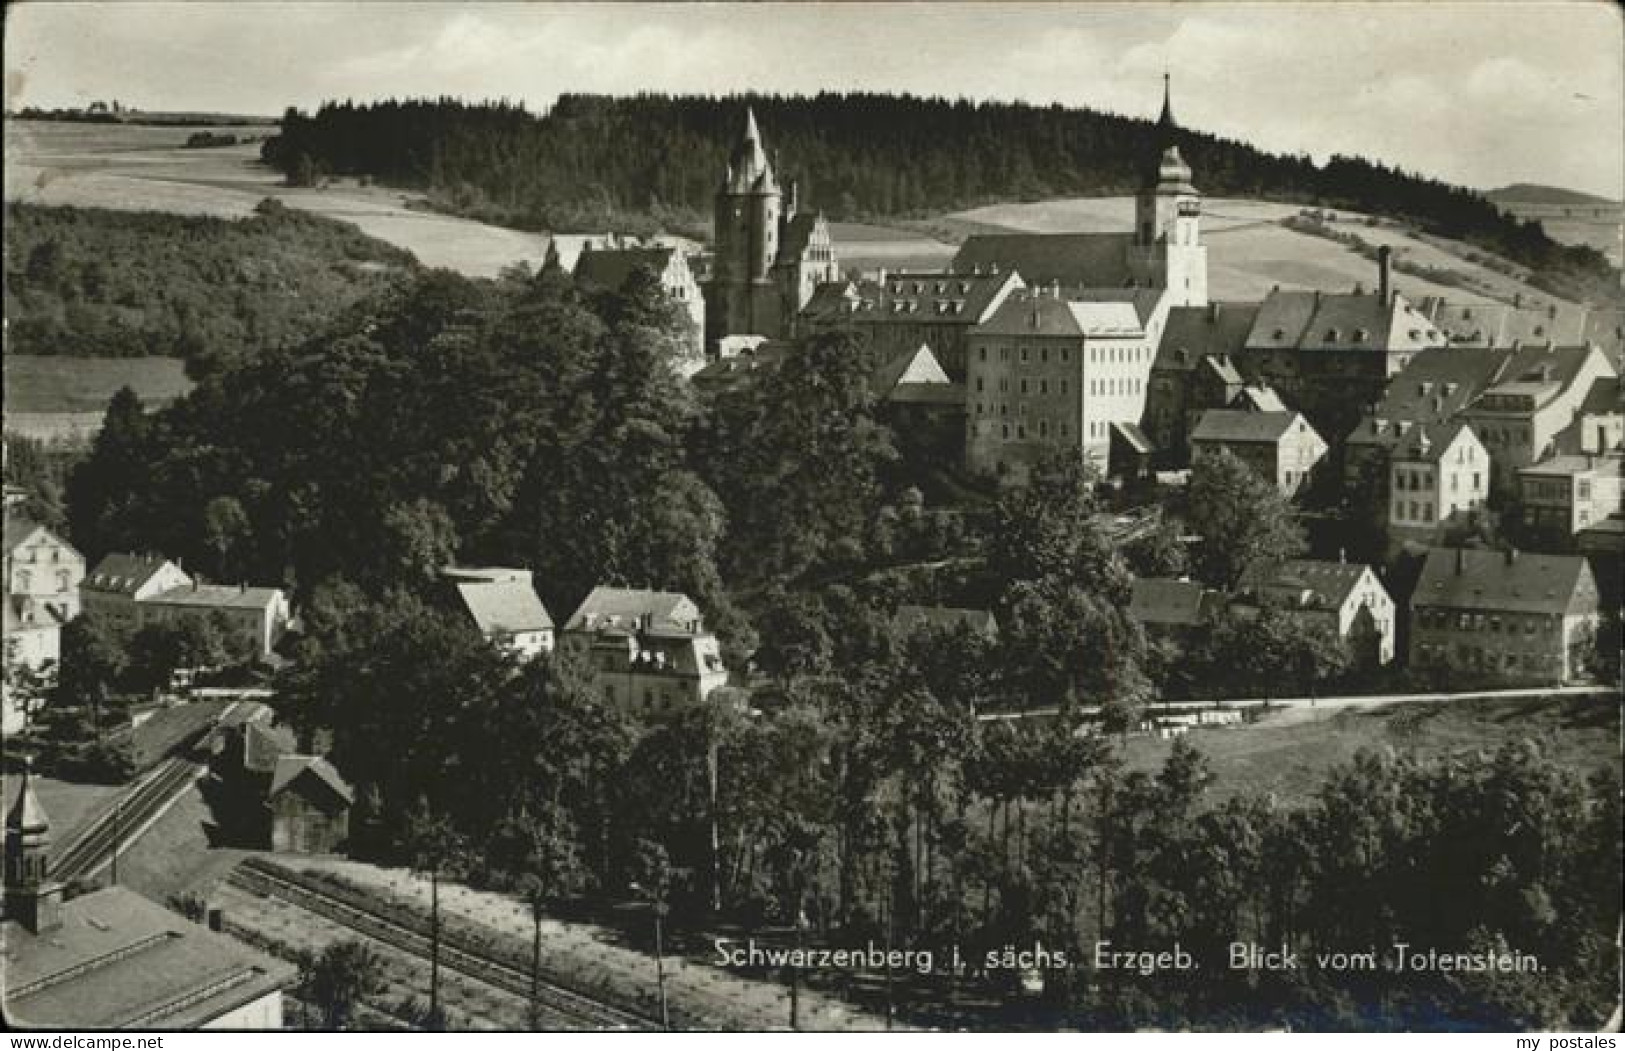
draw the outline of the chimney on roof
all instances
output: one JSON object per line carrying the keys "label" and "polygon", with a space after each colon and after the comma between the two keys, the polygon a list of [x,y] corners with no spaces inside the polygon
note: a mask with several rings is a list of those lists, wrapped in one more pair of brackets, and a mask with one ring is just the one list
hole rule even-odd
{"label": "chimney on roof", "polygon": [[1339,564],[1346,564],[1346,547],[1340,547],[1338,551],[1338,560]]}
{"label": "chimney on roof", "polygon": [[1555,302],[1548,305],[1547,315],[1549,319],[1554,320],[1556,319],[1558,313],[1558,309]]}
{"label": "chimney on roof", "polygon": [[1464,548],[1458,546],[1455,550],[1456,554],[1455,563],[1455,572],[1457,576],[1461,576],[1464,572]]}
{"label": "chimney on roof", "polygon": [[1522,305],[1522,292],[1514,292],[1514,297],[1513,304],[1514,308],[1520,308]]}
{"label": "chimney on roof", "polygon": [[1208,307],[1208,318],[1210,322],[1215,322],[1219,314],[1219,304],[1216,302],[1209,302]]}
{"label": "chimney on roof", "polygon": [[1391,288],[1391,264],[1392,248],[1387,244],[1379,246],[1377,253],[1379,285],[1378,292],[1380,302],[1386,305],[1390,302]]}
{"label": "chimney on roof", "polygon": [[1516,563],[1518,556],[1518,551],[1514,546],[1509,546],[1505,553],[1505,561],[1507,566],[1512,566]]}

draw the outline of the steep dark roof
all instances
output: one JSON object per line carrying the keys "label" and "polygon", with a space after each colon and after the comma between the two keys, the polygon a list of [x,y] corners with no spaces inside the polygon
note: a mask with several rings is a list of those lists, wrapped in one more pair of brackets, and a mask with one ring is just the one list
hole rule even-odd
{"label": "steep dark roof", "polygon": [[810,321],[826,323],[977,324],[1020,279],[1009,273],[996,274],[955,271],[901,272],[887,275],[884,280],[828,282],[818,285],[800,315]]}
{"label": "steep dark roof", "polygon": [[1243,442],[1278,443],[1302,417],[1294,412],[1258,412],[1224,409],[1206,410],[1199,419],[1190,436],[1190,441]]}
{"label": "steep dark roof", "polygon": [[807,248],[815,233],[821,225],[828,226],[820,214],[803,212],[794,216],[786,226],[779,248],[780,259],[790,259],[800,256]]}
{"label": "steep dark roof", "polygon": [[1163,578],[1139,578],[1134,581],[1131,599],[1127,612],[1130,619],[1142,624],[1169,627],[1197,627],[1214,619],[1223,601],[1220,594],[1196,582]]}
{"label": "steep dark roof", "polygon": [[138,591],[169,563],[160,555],[147,556],[124,553],[115,553],[105,556],[85,578],[84,585],[94,590],[131,595]]}
{"label": "steep dark roof", "polygon": [[8,1022],[25,1027],[84,1029],[191,1029],[293,983],[296,968],[188,920],[120,886],[110,886],[62,903],[60,928],[38,936],[12,920],[3,924],[6,959],[6,1013]]}
{"label": "steep dark roof", "polygon": [[1451,418],[1469,404],[1504,372],[1514,355],[1510,350],[1461,347],[1438,347],[1420,350],[1392,379],[1378,404],[1346,438],[1350,444],[1392,446],[1401,436],[1400,422],[1413,424],[1434,423]]}
{"label": "steep dark roof", "polygon": [[1469,409],[1483,409],[1482,398],[1503,395],[1526,395],[1534,398],[1536,408],[1544,406],[1576,382],[1584,365],[1599,350],[1589,345],[1545,346],[1525,347],[1515,351],[1500,374]]}
{"label": "steep dark roof", "polygon": [[1392,450],[1393,459],[1409,462],[1437,462],[1444,453],[1463,431],[1471,431],[1470,427],[1462,421],[1431,424],[1415,427],[1396,440]]}
{"label": "steep dark roof", "polygon": [[354,797],[353,789],[324,757],[303,755],[282,755],[277,761],[267,798],[273,798],[287,789],[306,774],[325,786],[347,804],[353,803]]}
{"label": "steep dark roof", "polygon": [[1595,595],[1595,582],[1583,557],[1521,552],[1510,558],[1506,552],[1480,549],[1430,548],[1412,599],[1412,606],[1561,615],[1567,611],[1580,589],[1587,588]]}
{"label": "steep dark roof", "polygon": [[1396,294],[1386,304],[1379,295],[1367,293],[1332,293],[1275,289],[1264,299],[1245,344],[1251,350],[1288,349],[1309,351],[1322,350],[1417,351],[1443,342],[1443,337],[1428,319],[1415,312],[1404,297]]}
{"label": "steep dark roof", "polygon": [[648,267],[657,275],[664,275],[675,249],[668,247],[637,248],[601,250],[589,248],[578,257],[575,274],[578,280],[595,284],[605,289],[620,290],[634,271],[640,267]]}
{"label": "steep dark roof", "polygon": [[1046,285],[1057,281],[1064,286],[1095,287],[1126,285],[1130,282],[1129,253],[1133,235],[1117,232],[1043,234],[1029,233],[977,234],[967,237],[954,259],[953,268],[957,272],[990,271],[996,267],[1002,274],[1015,269],[1029,285]]}
{"label": "steep dark roof", "polygon": [[1274,594],[1290,594],[1297,605],[1312,608],[1339,610],[1365,576],[1370,567],[1361,563],[1347,563],[1324,560],[1297,559],[1284,562],[1267,574],[1254,576],[1243,585]]}
{"label": "steep dark roof", "polygon": [[1153,368],[1157,370],[1190,371],[1204,358],[1216,355],[1233,356],[1242,350],[1259,311],[1259,303],[1212,303],[1207,307],[1170,307],[1158,346]]}

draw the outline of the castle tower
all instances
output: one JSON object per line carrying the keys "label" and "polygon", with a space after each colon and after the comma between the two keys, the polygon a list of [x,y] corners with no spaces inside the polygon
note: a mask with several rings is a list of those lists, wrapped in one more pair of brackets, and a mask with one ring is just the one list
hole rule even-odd
{"label": "castle tower", "polygon": [[1145,282],[1168,289],[1171,305],[1200,306],[1207,304],[1206,248],[1200,242],[1200,194],[1192,182],[1192,171],[1181,156],[1177,143],[1179,129],[1172,114],[1170,77],[1165,73],[1164,98],[1157,125],[1161,153],[1155,166],[1149,170],[1136,199],[1134,242],[1138,274]]}
{"label": "castle tower", "polygon": [[777,260],[781,233],[782,196],[752,110],[747,108],[742,136],[732,152],[715,200],[714,255],[711,278],[707,288],[706,337],[708,342],[730,335],[741,334],[780,336],[782,312],[772,270]]}
{"label": "castle tower", "polygon": [[26,760],[18,795],[5,819],[4,846],[4,894],[6,918],[13,919],[35,934],[46,933],[61,926],[62,886],[49,878],[50,831],[48,818],[35,793],[32,781],[32,757]]}

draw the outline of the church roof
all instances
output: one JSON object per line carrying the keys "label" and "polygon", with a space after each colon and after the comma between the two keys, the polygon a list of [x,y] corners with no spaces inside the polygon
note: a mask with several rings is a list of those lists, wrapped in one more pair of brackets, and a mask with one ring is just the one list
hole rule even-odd
{"label": "church roof", "polygon": [[1113,232],[1043,234],[1031,233],[975,234],[966,238],[951,265],[956,272],[989,271],[996,267],[1000,272],[1017,271],[1029,285],[1046,285],[1057,282],[1064,286],[1089,287],[1125,286],[1130,282],[1129,250],[1133,234]]}

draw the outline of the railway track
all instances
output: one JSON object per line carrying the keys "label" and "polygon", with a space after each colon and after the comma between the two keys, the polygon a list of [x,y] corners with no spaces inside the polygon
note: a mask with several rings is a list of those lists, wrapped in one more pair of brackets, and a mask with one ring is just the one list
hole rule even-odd
{"label": "railway track", "polygon": [[127,850],[150,822],[178,795],[189,788],[204,771],[202,765],[184,757],[173,757],[162,762],[140,781],[119,796],[114,807],[98,817],[59,853],[53,864],[53,877],[66,883],[93,876],[111,863],[115,846],[120,853]]}
{"label": "railway track", "polygon": [[[233,869],[228,882],[249,893],[281,899],[381,943],[427,961],[430,956],[430,937],[417,929],[312,886],[283,876],[249,859]],[[544,1021],[559,1028],[651,1030],[660,1028],[657,1021],[642,1014],[598,1000],[542,978],[536,990]],[[440,965],[448,970],[528,1000],[532,989],[529,971],[451,943],[443,929],[440,944]]]}

